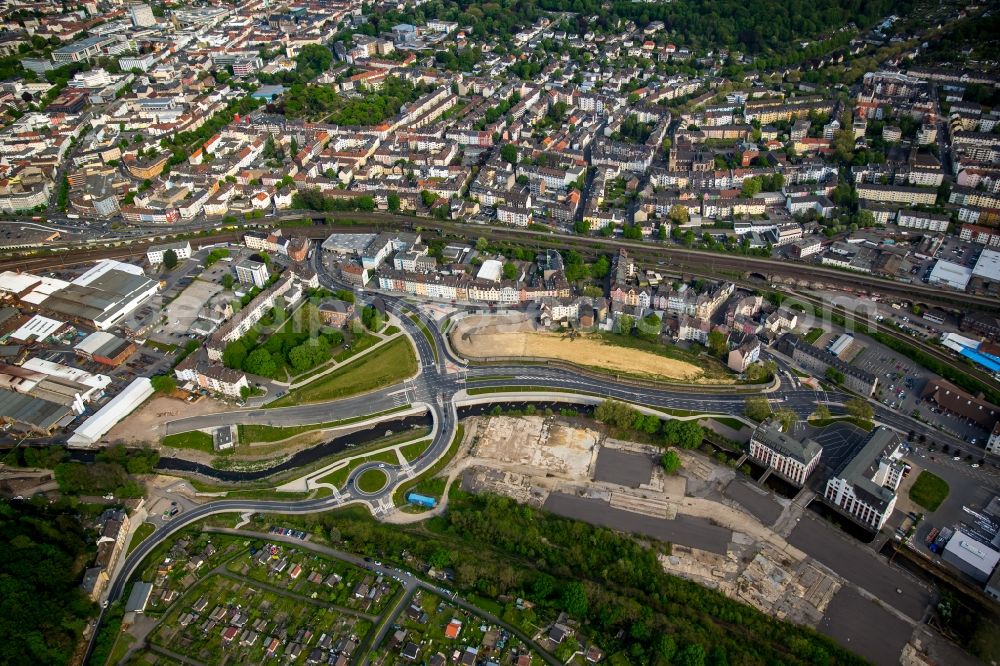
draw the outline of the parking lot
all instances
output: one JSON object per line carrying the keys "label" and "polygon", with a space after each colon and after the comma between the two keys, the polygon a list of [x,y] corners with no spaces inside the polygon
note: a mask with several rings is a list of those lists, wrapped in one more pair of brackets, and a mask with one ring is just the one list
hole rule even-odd
{"label": "parking lot", "polygon": [[856,453],[863,445],[867,437],[867,433],[850,423],[835,423],[823,428],[813,428],[807,426],[804,435],[817,441],[822,447],[821,463],[834,471],[840,470]]}
{"label": "parking lot", "polygon": [[911,360],[887,348],[864,336],[858,336],[866,348],[856,356],[852,364],[876,375],[879,380],[879,386],[874,396],[886,406],[904,414],[909,414],[918,407],[920,394],[930,377],[930,373]]}
{"label": "parking lot", "polygon": [[650,483],[653,467],[653,461],[649,456],[645,455],[601,447],[598,455],[594,477],[596,481],[607,482],[634,488]]}

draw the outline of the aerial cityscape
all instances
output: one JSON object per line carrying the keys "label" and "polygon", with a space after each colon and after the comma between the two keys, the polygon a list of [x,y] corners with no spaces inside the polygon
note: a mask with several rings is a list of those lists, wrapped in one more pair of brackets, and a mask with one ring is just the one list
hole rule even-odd
{"label": "aerial cityscape", "polygon": [[1000,2],[737,0],[249,0],[93,1],[5,0],[0,5],[0,648],[2,665],[191,666],[254,664],[536,666],[1000,665]]}

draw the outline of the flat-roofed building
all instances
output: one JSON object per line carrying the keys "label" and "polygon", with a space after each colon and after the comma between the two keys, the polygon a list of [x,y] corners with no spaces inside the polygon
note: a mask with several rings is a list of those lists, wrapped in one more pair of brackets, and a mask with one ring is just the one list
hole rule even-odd
{"label": "flat-roofed building", "polygon": [[954,566],[980,583],[987,583],[1000,560],[1000,552],[959,528],[946,544],[941,554],[942,559]]}
{"label": "flat-roofed building", "polygon": [[251,258],[240,262],[235,266],[237,277],[240,283],[254,286],[263,290],[269,277],[268,269],[265,263],[261,261],[257,261]]}
{"label": "flat-roofed building", "polygon": [[903,468],[900,459],[898,436],[888,428],[880,427],[872,432],[861,450],[846,462],[842,468],[827,481],[824,497],[828,503],[838,508],[860,524],[876,532],[882,528],[891,514],[897,500],[896,491],[902,478]]}
{"label": "flat-roofed building", "polygon": [[136,345],[132,342],[109,333],[100,331],[91,334],[78,344],[74,346],[74,350],[77,355],[87,360],[94,361],[112,366],[117,366],[124,362],[136,349]]}
{"label": "flat-roofed building", "polygon": [[164,262],[164,257],[168,251],[172,250],[175,254],[178,260],[186,259],[191,257],[192,251],[189,241],[187,241],[151,246],[147,251],[147,259],[152,266],[156,266]]}

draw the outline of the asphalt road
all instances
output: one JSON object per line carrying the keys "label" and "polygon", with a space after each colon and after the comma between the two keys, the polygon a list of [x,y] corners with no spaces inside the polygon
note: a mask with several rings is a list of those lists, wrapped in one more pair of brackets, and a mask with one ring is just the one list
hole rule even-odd
{"label": "asphalt road", "polygon": [[[290,514],[328,511],[351,503],[363,502],[377,512],[399,482],[425,471],[446,453],[458,426],[453,396],[473,380],[476,387],[539,386],[550,390],[596,395],[660,408],[731,414],[742,412],[746,396],[760,391],[749,386],[746,393],[693,393],[690,389],[654,388],[616,382],[613,378],[596,376],[545,366],[508,366],[468,367],[452,354],[437,325],[396,297],[380,296],[415,345],[421,370],[417,377],[401,384],[340,401],[271,410],[250,410],[183,419],[166,424],[168,432],[236,423],[283,425],[318,423],[383,411],[396,405],[393,395],[405,390],[406,403],[426,403],[434,422],[431,446],[417,459],[405,467],[385,464],[384,470],[391,480],[379,493],[362,493],[353,482],[331,497],[293,502],[250,500],[220,500],[189,509],[159,528],[129,555],[110,586],[109,599],[117,600],[145,557],[173,533],[208,516],[225,512],[284,513]],[[858,549],[808,514],[792,534],[793,543],[912,617],[919,618],[929,598],[925,591],[899,572]],[[553,494],[545,506],[555,513],[723,554],[732,534],[705,521],[681,517],[670,522],[611,508],[606,502]],[[838,392],[817,392],[803,387],[787,373],[781,387],[766,395],[774,407],[789,407],[802,418],[813,412],[818,401],[828,401],[837,414],[850,395]],[[930,427],[878,405],[875,410],[877,420],[905,432],[913,430],[939,442],[943,437]],[[346,287],[335,281],[316,264],[323,285],[335,289]],[[410,317],[412,313],[425,323],[430,339]],[[448,372],[450,363],[457,372]],[[509,379],[490,379],[501,375]]]}

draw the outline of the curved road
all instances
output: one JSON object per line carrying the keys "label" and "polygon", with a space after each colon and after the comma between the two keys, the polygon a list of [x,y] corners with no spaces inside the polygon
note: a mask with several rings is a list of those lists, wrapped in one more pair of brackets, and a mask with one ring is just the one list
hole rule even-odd
{"label": "curved road", "polygon": [[[747,395],[760,393],[751,386],[745,393],[723,394],[697,394],[688,389],[646,388],[616,383],[613,379],[590,376],[562,368],[506,365],[466,367],[464,361],[453,354],[437,326],[397,297],[381,297],[414,343],[421,368],[416,378],[375,392],[338,401],[271,410],[253,410],[229,412],[178,420],[167,424],[168,432],[212,427],[234,423],[317,423],[391,409],[394,395],[405,391],[408,404],[425,404],[434,422],[431,446],[407,467],[386,464],[384,469],[391,481],[377,493],[363,493],[355,486],[356,472],[343,490],[329,497],[292,502],[224,499],[195,507],[160,527],[129,554],[111,583],[109,598],[117,600],[142,561],[171,534],[206,517],[225,512],[302,513],[322,512],[353,503],[364,503],[377,514],[380,504],[388,499],[399,482],[424,472],[445,454],[453,439],[457,427],[456,394],[467,388],[494,388],[512,386],[542,387],[546,390],[606,397],[657,408],[724,413],[741,413]],[[841,406],[852,396],[841,392],[819,393],[810,389],[795,388],[796,381],[788,381],[767,396],[774,407],[789,407],[802,418],[813,412],[819,401]],[[913,430],[941,441],[945,436],[926,425],[877,404],[875,411],[876,419],[903,432]],[[320,270],[321,280],[326,287],[343,288]],[[424,322],[431,340],[410,317],[414,315]]]}

